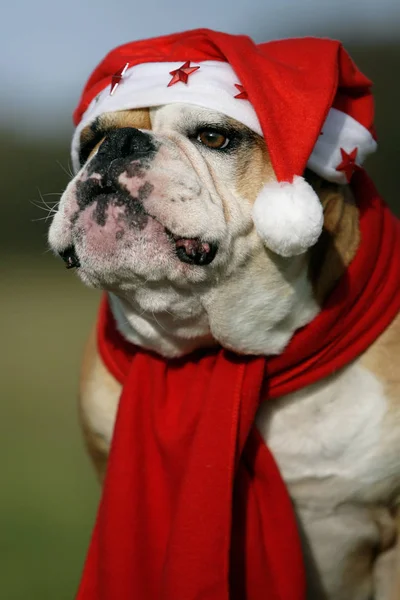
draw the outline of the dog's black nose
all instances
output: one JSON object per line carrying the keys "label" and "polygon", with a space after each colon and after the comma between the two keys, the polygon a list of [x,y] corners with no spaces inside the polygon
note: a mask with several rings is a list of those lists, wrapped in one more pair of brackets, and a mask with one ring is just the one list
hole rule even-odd
{"label": "dog's black nose", "polygon": [[105,160],[109,162],[115,159],[122,158],[128,158],[132,159],[144,157],[155,151],[155,145],[150,135],[135,128],[127,128],[117,129],[109,132],[100,147],[95,158],[99,161]]}
{"label": "dog's black nose", "polygon": [[152,157],[155,153],[157,148],[152,136],[135,128],[130,128],[126,127],[108,132],[104,140],[96,153],[88,165],[88,171],[89,175],[93,173],[100,175],[101,179],[96,182],[92,191],[92,195],[97,195],[106,193],[112,193],[121,191],[121,186],[119,182],[119,176],[125,171],[132,172],[132,169],[141,172],[142,168],[147,168]]}

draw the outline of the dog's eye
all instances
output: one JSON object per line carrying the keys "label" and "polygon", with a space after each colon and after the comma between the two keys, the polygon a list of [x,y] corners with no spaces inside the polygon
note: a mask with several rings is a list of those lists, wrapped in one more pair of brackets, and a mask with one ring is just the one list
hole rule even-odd
{"label": "dog's eye", "polygon": [[214,149],[223,149],[227,147],[230,141],[228,137],[221,133],[216,131],[210,130],[201,130],[197,136],[197,140],[207,147]]}

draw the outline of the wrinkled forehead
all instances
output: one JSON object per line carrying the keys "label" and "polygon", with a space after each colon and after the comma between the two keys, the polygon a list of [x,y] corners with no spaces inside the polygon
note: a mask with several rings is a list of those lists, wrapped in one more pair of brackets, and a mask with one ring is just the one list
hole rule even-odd
{"label": "wrinkled forehead", "polygon": [[152,130],[156,133],[166,133],[169,131],[183,134],[194,133],[194,129],[202,127],[217,127],[224,128],[231,127],[246,130],[246,126],[234,119],[218,111],[200,106],[192,105],[181,103],[174,103],[155,107],[149,109],[150,122]]}

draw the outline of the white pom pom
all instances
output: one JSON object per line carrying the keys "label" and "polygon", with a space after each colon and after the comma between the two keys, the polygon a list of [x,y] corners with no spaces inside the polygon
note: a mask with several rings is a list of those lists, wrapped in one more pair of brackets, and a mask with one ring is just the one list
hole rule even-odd
{"label": "white pom pom", "polygon": [[256,229],[268,248],[280,255],[286,257],[298,255],[304,253],[307,249],[315,244],[321,234],[323,225],[323,209],[318,197],[310,185],[302,177],[294,176],[293,183],[283,182],[273,182],[265,185],[255,201],[252,214]]}

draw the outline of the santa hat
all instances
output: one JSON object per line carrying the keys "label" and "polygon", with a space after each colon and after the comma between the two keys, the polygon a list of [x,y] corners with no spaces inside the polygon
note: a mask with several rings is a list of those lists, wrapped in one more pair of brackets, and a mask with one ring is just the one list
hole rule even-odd
{"label": "santa hat", "polygon": [[376,145],[373,123],[373,101],[370,89],[371,83],[357,68],[339,42],[327,39],[304,38],[273,41],[257,45],[247,37],[201,29],[125,44],[110,52],[94,71],[88,81],[74,115],[76,128],[72,145],[72,159],[75,170],[79,170],[79,142],[82,129],[103,113],[107,112],[183,102],[213,109],[237,120],[265,138],[277,181],[264,184],[254,204],[253,218],[257,232],[271,250],[283,256],[291,256],[303,253],[317,241],[323,227],[323,211],[317,195],[302,176],[306,167],[331,182],[348,183],[354,171],[359,168],[368,154],[375,151]]}

